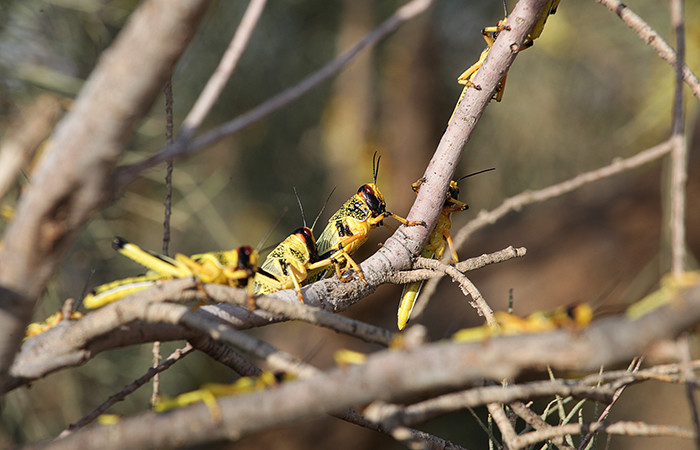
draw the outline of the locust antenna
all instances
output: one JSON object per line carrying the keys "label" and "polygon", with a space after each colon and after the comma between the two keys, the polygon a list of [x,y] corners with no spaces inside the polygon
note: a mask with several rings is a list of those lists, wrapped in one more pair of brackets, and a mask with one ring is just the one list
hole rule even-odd
{"label": "locust antenna", "polygon": [[296,189],[296,187],[293,187],[293,190],[299,206],[300,208],[302,218],[304,227],[306,228],[307,226],[307,224],[303,208],[300,198]]}
{"label": "locust antenna", "polygon": [[378,174],[379,164],[381,158],[381,154],[377,159],[377,153],[376,150],[373,156],[373,182],[376,186]]}
{"label": "locust antenna", "polygon": [[503,0],[504,11],[505,13],[504,17],[506,17],[508,16],[507,1],[508,0]]}
{"label": "locust antenna", "polygon": [[284,207],[282,212],[277,220],[270,228],[256,247],[255,249],[256,251],[260,251],[262,247],[267,240],[270,236],[273,231],[275,230],[288,210],[288,208]]}
{"label": "locust antenna", "polygon": [[310,229],[311,229],[312,232],[318,220],[325,209],[331,197],[336,189],[336,187],[334,187],[328,196],[323,205],[321,209],[317,215]]}
{"label": "locust antenna", "polygon": [[466,178],[483,173],[495,170],[496,169],[492,167],[492,168],[485,169],[475,172],[465,175],[456,180],[456,182],[458,182]]}

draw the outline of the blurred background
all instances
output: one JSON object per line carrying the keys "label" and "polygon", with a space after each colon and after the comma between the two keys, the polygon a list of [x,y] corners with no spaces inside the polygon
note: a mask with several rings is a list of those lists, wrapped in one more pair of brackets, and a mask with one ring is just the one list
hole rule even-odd
{"label": "blurred background", "polygon": [[[334,211],[372,177],[372,155],[377,150],[382,156],[378,180],[389,210],[405,217],[414,198],[410,185],[423,174],[462,89],[455,79],[478,58],[485,45],[479,30],[504,18],[502,2],[440,0],[428,11],[352,62],[339,76],[253,126],[174,166],[171,252],[192,253],[233,248],[245,244],[269,248],[302,223],[292,188],[298,189],[308,218],[315,217],[332,188],[337,188],[316,229],[317,235]],[[494,208],[506,198],[528,189],[539,189],[655,145],[670,135],[674,72],[608,9],[596,3],[564,0],[533,47],[519,55],[509,73],[502,103],[490,104],[466,148],[456,176],[492,167],[497,170],[461,181],[462,200],[471,206],[467,212],[453,215],[453,234],[479,211]],[[599,314],[619,311],[652,290],[669,265],[664,222],[666,163],[660,162],[586,187],[561,198],[529,207],[474,235],[458,252],[462,259],[512,246],[527,246],[528,256],[469,274],[492,308],[505,309],[512,288],[515,313],[524,314],[577,301],[593,302]],[[139,2],[128,0],[5,0],[0,3],[0,132],[6,137],[41,98],[68,104]],[[280,0],[269,2],[234,75],[203,127],[208,129],[245,112],[305,77],[364,36],[405,2],[357,0]],[[110,241],[116,234],[154,251],[161,249],[165,166],[146,172],[88,225],[49,288],[35,318],[39,321],[59,309],[66,298],[81,298],[87,290],[102,283],[140,273],[140,268],[111,249]],[[100,354],[83,367],[63,371],[6,396],[2,409],[1,446],[51,438],[148,369],[152,350],[148,345]],[[173,77],[176,132],[234,34],[247,2],[214,1]],[[244,439],[237,448],[332,446],[366,448],[397,446],[391,439],[328,417]],[[682,387],[649,383],[628,390],[613,410],[612,418],[689,426],[690,420]],[[332,353],[340,347],[372,352],[377,348],[302,324],[286,323],[251,332],[321,368],[332,366]],[[455,284],[444,280],[422,317],[411,321],[427,326],[430,339],[442,339],[460,328],[481,324]],[[689,267],[700,252],[698,196],[700,192],[697,100],[686,91],[687,132],[690,155],[688,194]],[[162,393],[173,396],[210,381],[232,381],[234,373],[202,355],[192,355],[162,375]],[[394,330],[401,286],[384,286],[344,314]],[[484,448],[485,436],[468,412],[459,412],[420,427],[469,448]],[[164,97],[141,125],[123,163],[139,161],[164,145]],[[630,0],[627,4],[673,45],[667,3],[654,0]],[[700,69],[700,3],[686,2],[687,64],[697,73]],[[691,443],[671,439],[612,438],[612,448],[692,448]],[[112,409],[117,414],[132,414],[148,408],[149,388],[143,388]],[[360,261],[374,252],[390,231],[380,228],[357,254]],[[13,207],[25,178],[1,203]],[[260,241],[282,215],[281,221],[264,244]],[[163,356],[183,343],[166,343]]]}

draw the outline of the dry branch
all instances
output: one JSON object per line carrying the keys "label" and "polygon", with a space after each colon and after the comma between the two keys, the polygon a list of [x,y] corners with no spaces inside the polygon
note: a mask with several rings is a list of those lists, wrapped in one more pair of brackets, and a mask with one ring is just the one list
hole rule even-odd
{"label": "dry branch", "polygon": [[[513,378],[524,370],[541,369],[550,365],[553,370],[572,371],[597,371],[600,366],[612,366],[644,353],[655,343],[670,338],[700,321],[700,286],[695,286],[681,294],[674,302],[634,321],[621,316],[601,319],[580,332],[573,334],[563,330],[553,333],[495,338],[486,343],[459,344],[443,341],[404,351],[381,351],[370,356],[364,365],[332,370],[306,379],[289,382],[268,391],[242,396],[221,398],[218,403],[223,415],[222,423],[214,421],[206,407],[197,405],[165,414],[146,413],[124,420],[116,425],[85,430],[46,446],[52,448],[72,448],[99,445],[110,449],[110,443],[120,446],[161,446],[190,444],[215,439],[233,439],[280,424],[377,400],[396,402],[408,396],[430,395],[437,389],[459,389],[485,378],[496,380]],[[562,427],[569,433],[585,432],[586,428],[571,431]],[[595,429],[605,429],[607,425],[596,425]]]}
{"label": "dry branch", "polygon": [[[676,54],[672,48],[666,43],[660,35],[626,5],[618,0],[595,0],[605,6],[611,11],[618,15],[623,22],[634,31],[635,31],[642,40],[656,51],[662,59],[669,63],[674,69],[677,65],[676,58]],[[682,64],[683,79],[690,88],[696,98],[700,99],[700,81],[687,65]]]}

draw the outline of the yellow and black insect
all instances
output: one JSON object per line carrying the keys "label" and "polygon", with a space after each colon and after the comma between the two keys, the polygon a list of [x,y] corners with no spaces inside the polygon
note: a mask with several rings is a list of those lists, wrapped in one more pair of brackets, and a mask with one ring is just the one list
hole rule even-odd
{"label": "yellow and black insect", "polygon": [[485,325],[478,327],[459,330],[451,337],[455,342],[472,342],[484,340],[490,337],[550,332],[559,329],[565,329],[576,331],[583,329],[592,321],[594,313],[589,303],[575,303],[570,305],[560,307],[552,311],[537,311],[524,318],[502,311],[496,311],[494,315],[498,326]]}
{"label": "yellow and black insect", "polygon": [[[459,261],[450,233],[451,225],[451,214],[457,212],[468,210],[468,205],[458,200],[459,190],[458,183],[463,179],[495,169],[491,168],[466,175],[456,180],[452,180],[449,185],[446,199],[437,222],[430,236],[421,253],[421,257],[441,260],[445,249],[448,245],[452,255],[451,264]],[[398,329],[404,330],[424,282],[423,280],[405,285],[402,295],[397,315]],[[412,188],[417,195],[421,185],[426,180],[422,178],[412,184]]]}
{"label": "yellow and black insect", "polygon": [[[461,101],[469,87],[477,87],[473,82],[474,77],[485,60],[499,33],[504,30],[510,29],[507,23],[507,16],[502,20],[498,21],[495,26],[485,27],[481,32],[487,46],[482,52],[477,62],[464,71],[458,78],[458,83],[465,86],[458,101]],[[532,46],[535,39],[540,36],[544,28],[548,16],[555,13],[561,0],[549,0],[549,1],[532,30],[528,35],[519,51],[526,49]],[[505,87],[507,72],[500,81],[493,98],[500,103]],[[449,123],[454,115],[454,111],[448,122]],[[507,8],[504,1],[504,6],[507,15]]]}
{"label": "yellow and black insect", "polygon": [[376,158],[376,152],[373,157],[373,183],[364,184],[358,189],[357,193],[345,202],[342,206],[329,220],[327,225],[317,241],[320,259],[330,258],[334,266],[338,278],[346,282],[352,277],[343,277],[342,273],[351,267],[366,284],[366,280],[360,268],[350,255],[367,241],[371,229],[381,226],[385,218],[392,217],[407,226],[426,225],[421,221],[410,221],[386,210],[386,203],[382,194],[376,185],[380,158]]}
{"label": "yellow and black insect", "polygon": [[297,194],[297,198],[300,207],[304,226],[295,230],[284,240],[273,249],[255,274],[253,291],[255,295],[264,295],[287,289],[294,288],[300,302],[305,303],[301,289],[302,285],[311,271],[323,269],[331,264],[331,259],[320,260],[317,245],[312,231],[325,206],[321,210],[314,221],[311,228],[307,227],[302,205]]}
{"label": "yellow and black insect", "polygon": [[221,418],[221,413],[216,402],[216,398],[224,396],[245,394],[269,388],[277,385],[283,382],[294,379],[293,375],[282,372],[274,372],[264,371],[260,376],[252,377],[244,377],[240,378],[231,384],[209,383],[205,384],[198,390],[185,393],[178,396],[172,399],[162,401],[156,404],[154,408],[155,412],[163,412],[174,409],[181,408],[200,401],[204,403],[209,409],[214,419],[218,422]]}
{"label": "yellow and black insect", "polygon": [[82,301],[85,307],[89,309],[100,307],[138,291],[154,285],[157,280],[179,278],[196,277],[203,283],[213,283],[248,289],[252,300],[252,280],[258,265],[258,251],[248,246],[243,246],[233,250],[205,253],[188,256],[179,253],[173,258],[148,251],[117,236],[113,241],[112,247],[120,253],[151,270],[146,275],[119,280],[99,286]]}

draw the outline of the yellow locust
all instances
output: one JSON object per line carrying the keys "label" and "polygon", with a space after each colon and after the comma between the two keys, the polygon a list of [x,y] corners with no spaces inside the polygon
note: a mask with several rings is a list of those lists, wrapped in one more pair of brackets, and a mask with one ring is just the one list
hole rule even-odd
{"label": "yellow locust", "polygon": [[366,283],[364,276],[360,268],[350,255],[368,240],[370,230],[382,225],[385,218],[392,217],[407,226],[426,225],[421,221],[410,221],[386,210],[386,203],[382,194],[376,184],[380,158],[376,158],[376,152],[373,158],[373,183],[364,184],[358,189],[357,193],[345,202],[342,206],[329,220],[327,225],[317,240],[319,254],[321,259],[330,258],[339,279],[347,282],[351,277],[343,277],[341,273],[352,267],[359,277]]}
{"label": "yellow locust", "polygon": [[307,227],[302,205],[297,194],[297,198],[301,210],[304,226],[295,230],[272,250],[255,274],[253,291],[255,295],[264,295],[287,289],[294,288],[300,302],[304,303],[301,287],[310,271],[319,270],[332,264],[330,259],[320,260],[317,245],[312,231],[325,206],[321,210],[314,221],[311,228]]}
{"label": "yellow locust", "polygon": [[150,269],[146,275],[122,279],[99,286],[86,296],[83,303],[87,309],[97,308],[124,297],[130,294],[154,285],[156,281],[177,278],[197,277],[202,283],[213,283],[248,289],[252,299],[252,278],[257,269],[258,259],[258,252],[250,247],[244,246],[231,250],[198,254],[187,256],[179,253],[173,258],[148,251],[117,236],[111,246],[121,254]]}
{"label": "yellow locust", "polygon": [[[452,213],[467,210],[469,206],[458,200],[459,192],[458,182],[468,177],[490,171],[495,169],[491,168],[466,175],[456,180],[452,180],[448,188],[447,197],[443,205],[440,216],[420,255],[425,258],[442,259],[445,248],[448,245],[452,256],[452,263],[458,262],[458,257],[450,234]],[[403,291],[397,315],[398,330],[403,330],[407,324],[424,281],[419,281],[405,285]],[[412,184],[412,188],[417,195],[421,185],[426,180],[422,178]]]}
{"label": "yellow locust", "polygon": [[[465,86],[459,98],[458,103],[461,101],[469,87],[473,87],[479,89],[473,82],[475,76],[488,55],[499,33],[510,28],[507,22],[508,16],[497,22],[497,25],[483,28],[481,32],[487,46],[482,52],[477,62],[472,65],[459,76],[457,82]],[[532,46],[535,39],[540,36],[544,28],[548,16],[555,13],[561,0],[549,0],[549,1],[532,30],[526,38],[520,50],[521,51]],[[507,72],[502,78],[497,88],[493,98],[500,103],[505,87]],[[448,122],[449,123],[454,115],[454,110]]]}

